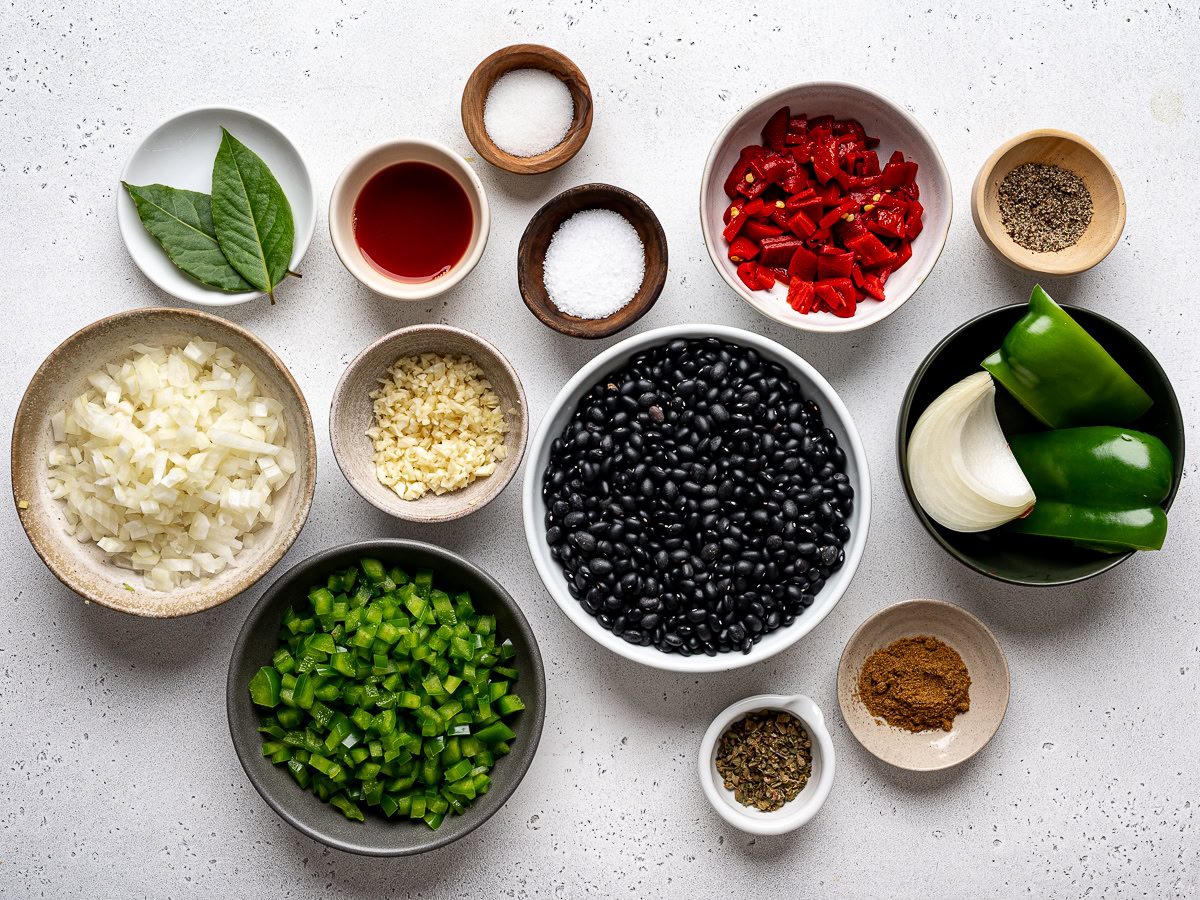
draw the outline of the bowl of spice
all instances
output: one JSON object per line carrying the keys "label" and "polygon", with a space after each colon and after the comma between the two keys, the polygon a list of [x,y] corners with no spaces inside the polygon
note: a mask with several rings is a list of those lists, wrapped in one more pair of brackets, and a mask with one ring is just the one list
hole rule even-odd
{"label": "bowl of spice", "polygon": [[372,505],[397,518],[417,522],[441,522],[459,518],[479,509],[499,495],[519,468],[527,437],[526,399],[519,378],[510,363],[492,344],[465,330],[443,325],[419,325],[393,331],[368,346],[351,362],[335,389],[330,411],[329,428],[335,459],[351,486]]}
{"label": "bowl of spice", "polygon": [[983,241],[1012,266],[1035,273],[1060,276],[1079,274],[1102,261],[1118,242],[1125,224],[1126,206],[1122,185],[1113,168],[1098,150],[1080,136],[1054,129],[1039,129],[1021,134],[1002,145],[983,164],[973,184],[971,195],[972,218]]}
{"label": "bowl of spice", "polygon": [[833,787],[835,751],[821,711],[811,699],[802,695],[762,695],[752,696],[728,707],[712,723],[703,737],[698,759],[700,781],[705,794],[716,812],[728,823],[744,831],[762,835],[782,834],[804,825],[816,815]]}
{"label": "bowl of spice", "polygon": [[546,326],[569,336],[593,339],[611,336],[637,321],[656,303],[665,283],[667,268],[667,245],[664,230],[655,214],[638,196],[607,184],[587,184],[572,188],[551,199],[537,212],[526,227],[518,249],[518,283],[525,304]]}
{"label": "bowl of spice", "polygon": [[330,198],[329,227],[333,246],[344,266],[358,281],[375,292],[398,300],[421,300],[441,294],[466,278],[481,258],[490,230],[490,211],[481,181],[462,157],[439,143],[418,139],[388,141],[367,150],[350,162],[336,181]]}
{"label": "bowl of spice", "polygon": [[561,166],[579,152],[591,129],[593,110],[590,88],[580,69],[567,57],[551,48],[534,44],[519,44],[500,49],[481,62],[471,74],[464,89],[461,106],[462,123],[468,139],[479,154],[491,164],[515,174],[539,174]]}
{"label": "bowl of spice", "polygon": [[933,599],[916,599],[899,602],[873,614],[853,633],[840,658],[836,688],[844,720],[860,744],[883,762],[912,771],[932,771],[956,766],[978,753],[999,729],[1007,708],[1009,696],[1009,672],[1005,655],[993,633],[976,617],[957,605]]}

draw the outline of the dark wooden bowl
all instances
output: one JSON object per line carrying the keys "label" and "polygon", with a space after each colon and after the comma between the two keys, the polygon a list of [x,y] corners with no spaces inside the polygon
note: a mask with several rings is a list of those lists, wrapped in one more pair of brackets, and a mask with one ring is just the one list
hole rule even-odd
{"label": "dark wooden bowl", "polygon": [[[590,131],[593,117],[593,105],[589,86],[581,71],[568,57],[548,47],[534,44],[518,44],[502,48],[484,59],[471,74],[464,89],[461,105],[461,119],[468,139],[477,152],[490,163],[507,171],[523,175],[538,174],[557,168],[572,158],[584,144]],[[550,72],[564,82],[570,90],[574,103],[574,119],[563,140],[556,146],[540,154],[528,157],[521,157],[510,154],[497,147],[488,135],[484,123],[484,108],[487,96],[494,82],[510,70],[532,68]]]}
{"label": "dark wooden bowl", "polygon": [[[667,242],[663,228],[652,210],[636,195],[611,185],[596,183],[571,188],[548,201],[531,219],[522,236],[518,251],[518,279],[520,291],[525,304],[543,324],[566,335],[588,339],[605,338],[620,331],[640,319],[656,302],[665,283],[668,264]],[[555,232],[564,220],[581,210],[598,208],[615,211],[624,217],[637,231],[645,251],[645,272],[642,284],[632,300],[618,311],[605,318],[585,319],[562,313],[550,299],[543,282],[543,267],[547,248]]]}

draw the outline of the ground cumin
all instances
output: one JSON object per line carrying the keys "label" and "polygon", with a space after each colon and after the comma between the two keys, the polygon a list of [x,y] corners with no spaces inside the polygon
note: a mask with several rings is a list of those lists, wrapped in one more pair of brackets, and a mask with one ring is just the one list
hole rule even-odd
{"label": "ground cumin", "polygon": [[971,680],[962,659],[954,649],[934,637],[918,636],[899,640],[872,653],[862,667],[858,685],[859,697],[871,714],[893,726],[915,732],[938,729],[949,731],[955,717],[969,709],[969,688]]}

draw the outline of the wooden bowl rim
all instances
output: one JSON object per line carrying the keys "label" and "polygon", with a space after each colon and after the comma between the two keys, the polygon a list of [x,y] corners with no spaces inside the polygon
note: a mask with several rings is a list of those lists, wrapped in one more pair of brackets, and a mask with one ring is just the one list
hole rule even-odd
{"label": "wooden bowl rim", "polygon": [[[1007,140],[987,158],[977,174],[971,189],[971,212],[976,228],[984,242],[1010,264],[1023,271],[1052,276],[1069,276],[1085,272],[1105,259],[1119,241],[1125,227],[1127,208],[1123,186],[1116,172],[1103,154],[1084,138],[1071,132],[1052,128],[1041,128],[1028,131]],[[1058,254],[1034,254],[1021,248],[1009,237],[1002,224],[987,215],[986,188],[999,161],[1012,150],[1025,144],[1050,138],[1073,143],[1094,157],[1111,180],[1116,194],[1116,209],[1111,233],[1087,254],[1080,252],[1071,253],[1079,244],[1067,248]],[[1044,259],[1045,263],[1035,265],[1034,261]]]}
{"label": "wooden bowl rim", "polygon": [[[532,175],[548,172],[566,163],[578,153],[589,135],[593,119],[593,101],[589,84],[579,67],[566,55],[552,48],[540,44],[522,43],[500,48],[481,61],[472,72],[464,87],[460,107],[463,128],[470,143],[486,161],[499,168],[518,175]],[[520,55],[527,55],[549,60],[568,72],[577,83],[561,79],[571,92],[575,108],[573,120],[567,134],[559,144],[539,154],[528,157],[519,157],[501,150],[491,139],[484,124],[482,113],[487,94],[496,80],[509,71],[528,67],[518,63],[505,67],[505,60]],[[479,116],[470,113],[468,97],[482,97]]]}
{"label": "wooden bowl rim", "polygon": [[[632,325],[647,313],[657,301],[664,287],[669,266],[668,247],[665,232],[658,217],[644,200],[627,190],[610,184],[594,182],[571,187],[545,202],[532,217],[523,232],[518,247],[518,286],[525,305],[544,325],[567,336],[585,339],[598,339],[608,337]],[[530,246],[536,226],[557,213],[573,197],[588,193],[619,197],[638,210],[654,243],[662,248],[662,271],[651,280],[649,271],[631,301],[610,315],[599,319],[583,319],[559,311],[550,300],[546,305],[532,298],[529,286],[528,262],[532,252]],[[630,222],[636,229],[638,223]],[[544,283],[540,289],[545,292]],[[600,206],[590,208],[610,208]]]}
{"label": "wooden bowl rim", "polygon": [[[36,553],[51,572],[65,587],[89,601],[123,613],[150,618],[176,618],[201,612],[218,606],[247,590],[268,574],[286,554],[300,534],[311,510],[316,484],[317,452],[311,412],[300,386],[288,368],[267,344],[250,330],[217,315],[199,310],[166,306],[150,306],[127,310],[103,317],[78,329],[56,346],[39,365],[26,388],[14,417],[10,457],[12,494],[21,525]],[[266,554],[257,566],[233,568],[233,577],[226,589],[197,601],[184,596],[168,610],[159,603],[145,605],[137,602],[142,592],[109,593],[75,581],[69,571],[59,564],[58,556],[25,521],[26,510],[20,508],[20,487],[36,474],[21,473],[17,448],[31,437],[28,431],[37,425],[32,393],[48,368],[65,356],[73,344],[87,339],[94,331],[129,318],[154,318],[164,313],[202,321],[234,332],[261,351],[272,364],[284,382],[294,392],[304,430],[296,443],[303,444],[307,455],[307,464],[295,473],[301,486],[296,511],[278,537],[274,550]],[[172,592],[156,592],[156,596],[164,596]]]}
{"label": "wooden bowl rim", "polygon": [[[393,330],[371,342],[348,364],[334,389],[330,405],[328,429],[335,461],[346,480],[357,494],[377,509],[395,518],[421,524],[437,524],[462,518],[485,507],[504,491],[519,469],[525,453],[528,437],[528,403],[522,382],[514,366],[496,346],[481,336],[462,328],[440,323],[421,323]],[[501,462],[504,474],[500,468],[487,478],[488,490],[473,504],[462,503],[451,512],[435,514],[417,512],[421,501],[404,501],[392,494],[394,505],[382,505],[371,493],[360,489],[359,480],[343,462],[343,456],[353,451],[342,442],[339,423],[352,372],[361,365],[372,352],[403,335],[422,334],[456,334],[481,351],[483,355],[492,357],[511,378],[516,390],[516,426],[517,438],[515,450]],[[442,496],[453,496],[456,491]]]}

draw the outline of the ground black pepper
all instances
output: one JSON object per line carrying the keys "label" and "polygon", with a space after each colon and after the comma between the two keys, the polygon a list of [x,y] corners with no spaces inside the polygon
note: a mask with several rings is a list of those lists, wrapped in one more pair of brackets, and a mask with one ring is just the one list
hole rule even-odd
{"label": "ground black pepper", "polygon": [[1003,224],[1010,237],[1020,246],[1034,252],[1057,252],[1074,245],[1085,232],[1092,218],[1093,206],[1091,195],[1078,175],[1059,166],[1035,163],[1026,163],[1011,170],[999,184],[998,201]]}

